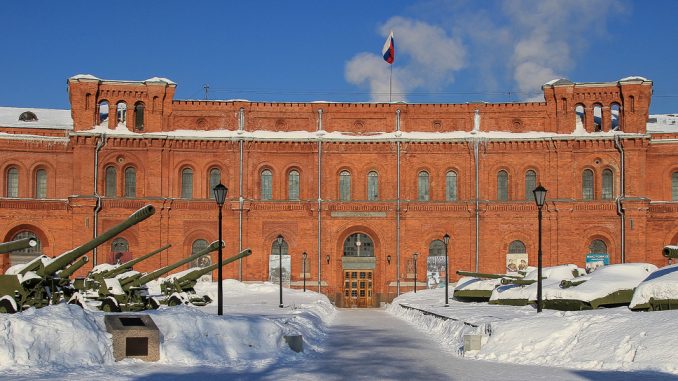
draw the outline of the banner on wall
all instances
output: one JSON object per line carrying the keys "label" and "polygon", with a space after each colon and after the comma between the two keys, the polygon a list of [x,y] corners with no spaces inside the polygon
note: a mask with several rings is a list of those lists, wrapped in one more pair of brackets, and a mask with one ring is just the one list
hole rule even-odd
{"label": "banner on wall", "polygon": [[428,288],[432,289],[445,286],[445,278],[446,274],[445,269],[445,256],[428,256],[427,261],[427,278]]}
{"label": "banner on wall", "polygon": [[282,255],[281,259],[279,255],[270,255],[269,260],[269,281],[275,284],[279,284],[280,265],[280,261],[282,258],[282,273],[283,283],[286,287],[290,287],[291,277],[291,255]]}
{"label": "banner on wall", "polygon": [[589,253],[586,257],[586,265],[585,269],[588,274],[594,271],[598,268],[604,266],[609,265],[609,255],[606,253]]}
{"label": "banner on wall", "polygon": [[507,254],[506,261],[506,273],[516,273],[519,271],[526,271],[528,266],[528,253],[513,253]]}

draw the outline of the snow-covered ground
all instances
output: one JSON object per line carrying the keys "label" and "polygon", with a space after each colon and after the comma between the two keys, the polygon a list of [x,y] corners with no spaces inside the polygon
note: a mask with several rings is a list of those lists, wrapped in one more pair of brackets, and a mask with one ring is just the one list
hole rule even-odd
{"label": "snow-covered ground", "polygon": [[[678,318],[678,311],[644,312],[634,312],[626,307],[569,312],[545,310],[538,315],[532,306],[519,307],[478,303],[464,303],[450,300],[450,307],[444,307],[444,289],[434,289],[401,295],[388,307],[388,311],[438,338],[445,346],[456,348],[459,356],[472,359],[497,361],[511,363],[594,370],[641,371],[659,372],[669,379],[678,378],[678,364],[673,353],[676,337],[672,333]],[[479,351],[463,352],[464,334],[483,334],[483,345]],[[434,313],[455,320],[446,320],[414,310],[401,307],[401,304]]]}
{"label": "snow-covered ground", "polygon": [[[152,364],[130,359],[114,362],[109,334],[105,330],[104,313],[67,305],[52,306],[11,315],[0,315],[0,379],[26,380],[43,379],[155,380],[162,379],[314,380],[371,379],[370,374],[379,379],[399,380],[400,375],[419,380],[426,373],[435,379],[476,380],[523,380],[528,373],[533,380],[594,380],[678,379],[678,366],[673,353],[675,339],[671,333],[678,311],[633,312],[626,307],[577,312],[545,311],[538,315],[534,308],[450,301],[450,307],[443,307],[444,289],[425,290],[401,295],[385,310],[337,311],[322,294],[284,289],[284,308],[278,308],[279,286],[268,283],[246,284],[228,279],[224,284],[224,317],[217,316],[215,303],[202,307],[183,306],[165,307],[148,312],[161,331],[160,361]],[[462,351],[465,334],[484,334],[482,349],[478,351]],[[300,334],[304,337],[304,353],[295,353],[285,343],[283,335]],[[216,300],[216,284],[199,283],[196,289]],[[401,304],[450,318],[446,320],[417,310],[402,308]],[[412,332],[394,322],[393,316],[406,321]],[[396,363],[399,358],[414,362],[409,365]],[[152,284],[151,293],[158,288]]]}

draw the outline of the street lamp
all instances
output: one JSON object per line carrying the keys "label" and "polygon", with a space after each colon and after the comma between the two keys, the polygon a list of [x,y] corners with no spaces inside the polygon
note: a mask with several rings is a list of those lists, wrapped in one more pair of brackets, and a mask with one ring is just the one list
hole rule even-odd
{"label": "street lamp", "polygon": [[415,252],[413,255],[414,265],[414,293],[418,292],[417,291],[417,263],[418,253]]}
{"label": "street lamp", "polygon": [[223,278],[222,269],[223,244],[222,235],[222,211],[228,190],[229,189],[220,183],[213,188],[213,190],[216,202],[219,208],[218,219],[219,228],[218,235],[219,244],[218,253],[218,315],[223,315],[223,301],[222,282]]}
{"label": "street lamp", "polygon": [[284,237],[282,235],[278,235],[276,239],[279,251],[279,303],[279,307],[283,309],[283,291],[282,287],[283,283],[282,262],[282,245],[284,241]]}
{"label": "street lamp", "polygon": [[535,201],[538,208],[538,258],[537,291],[537,313],[542,312],[542,209],[544,204],[547,191],[540,183],[538,187],[533,190]]}
{"label": "street lamp", "polygon": [[306,292],[306,267],[307,253],[305,252],[304,251],[302,255],[303,261],[303,292]]}
{"label": "street lamp", "polygon": [[449,307],[449,280],[448,259],[448,246],[450,238],[449,234],[446,233],[443,238],[443,242],[445,247],[445,264],[446,274],[445,281],[446,279],[445,288],[445,307]]}

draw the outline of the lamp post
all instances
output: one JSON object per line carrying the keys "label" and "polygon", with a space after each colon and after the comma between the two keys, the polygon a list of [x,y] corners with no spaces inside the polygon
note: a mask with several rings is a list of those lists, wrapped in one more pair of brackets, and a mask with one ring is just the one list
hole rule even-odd
{"label": "lamp post", "polygon": [[218,219],[219,228],[218,235],[219,244],[218,253],[218,315],[223,315],[223,299],[222,284],[223,276],[221,263],[222,263],[223,250],[222,229],[222,211],[228,190],[229,189],[220,183],[215,186],[213,190],[216,202],[219,208]]}
{"label": "lamp post", "polygon": [[415,252],[413,255],[414,265],[414,293],[418,292],[417,291],[417,263],[418,253]]}
{"label": "lamp post", "polygon": [[284,239],[283,235],[278,235],[276,239],[279,251],[279,308],[283,308],[283,284],[282,277],[283,279],[282,266],[282,246]]}
{"label": "lamp post", "polygon": [[305,252],[304,251],[302,255],[303,261],[303,292],[306,292],[306,267],[307,253]]}
{"label": "lamp post", "polygon": [[449,234],[446,233],[443,238],[443,242],[445,247],[445,265],[446,273],[445,282],[446,280],[445,287],[445,307],[449,307],[449,277],[448,262],[449,264],[448,257],[448,246],[450,238]]}
{"label": "lamp post", "polygon": [[542,209],[544,204],[547,191],[540,183],[538,187],[533,190],[535,201],[538,208],[538,258],[537,291],[537,313],[542,312]]}

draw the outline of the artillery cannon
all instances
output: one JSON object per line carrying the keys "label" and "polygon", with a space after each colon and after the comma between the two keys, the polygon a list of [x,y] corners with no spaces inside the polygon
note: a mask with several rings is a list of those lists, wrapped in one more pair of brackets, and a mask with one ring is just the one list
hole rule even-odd
{"label": "artillery cannon", "polygon": [[0,312],[7,312],[11,313],[24,310],[29,307],[41,307],[59,302],[62,298],[64,281],[57,273],[67,268],[69,264],[83,256],[88,252],[129,228],[150,217],[155,213],[155,208],[151,205],[147,205],[132,214],[124,221],[82,245],[53,258],[42,255],[27,263],[10,267],[4,275],[0,275]]}
{"label": "artillery cannon", "polygon": [[97,306],[102,310],[108,312],[131,311],[139,311],[149,309],[155,309],[159,307],[158,301],[148,295],[147,283],[191,261],[218,249],[219,247],[219,242],[215,241],[206,248],[190,256],[175,263],[145,274],[129,271],[111,278],[104,278],[95,294],[92,292],[85,294],[85,299],[94,299],[101,303]]}
{"label": "artillery cannon", "polygon": [[132,267],[138,263],[155,255],[171,247],[173,245],[168,244],[147,254],[119,265],[115,266],[99,267],[92,269],[89,276],[92,277],[108,278],[112,278],[120,274],[130,271]]}
{"label": "artillery cannon", "polygon": [[209,273],[221,266],[225,265],[252,254],[251,249],[246,249],[236,255],[223,260],[221,264],[217,263],[201,268],[192,268],[182,273],[175,274],[164,280],[161,284],[161,291],[166,298],[163,302],[170,306],[190,303],[197,306],[203,306],[213,301],[206,295],[202,296],[198,296],[194,288],[198,279],[204,275]]}
{"label": "artillery cannon", "polygon": [[0,254],[8,253],[13,251],[26,249],[37,246],[37,240],[34,238],[25,238],[8,242],[0,243]]}
{"label": "artillery cannon", "polygon": [[499,286],[504,279],[509,279],[513,280],[522,278],[522,275],[497,274],[461,271],[455,272],[462,276],[455,287],[453,293],[453,297],[457,300],[467,302],[487,302],[490,298],[494,289]]}
{"label": "artillery cannon", "polygon": [[678,246],[672,245],[668,245],[663,248],[662,252],[663,256],[667,258],[668,259],[674,259],[678,258]]}

